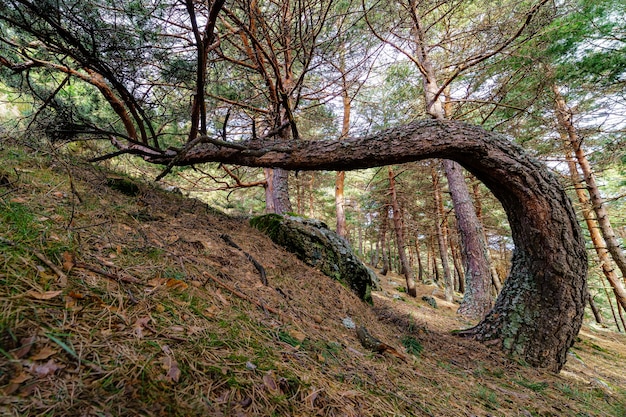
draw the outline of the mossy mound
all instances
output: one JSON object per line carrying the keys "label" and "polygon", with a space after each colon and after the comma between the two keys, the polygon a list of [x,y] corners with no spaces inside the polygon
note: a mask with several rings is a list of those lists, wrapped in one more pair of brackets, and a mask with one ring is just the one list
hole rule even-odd
{"label": "mossy mound", "polygon": [[268,214],[253,218],[250,222],[252,226],[264,232],[277,244],[292,252],[301,260],[332,278],[344,284],[356,293],[363,300],[371,304],[372,300],[371,293],[372,285],[376,283],[376,275],[356,257],[347,241],[328,228],[326,224],[320,221],[293,216],[283,216],[275,214]]}

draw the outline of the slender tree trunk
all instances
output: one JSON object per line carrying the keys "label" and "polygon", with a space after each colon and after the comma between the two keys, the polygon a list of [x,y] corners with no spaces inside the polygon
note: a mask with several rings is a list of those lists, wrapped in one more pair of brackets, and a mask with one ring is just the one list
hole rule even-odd
{"label": "slender tree trunk", "polygon": [[463,270],[462,261],[457,250],[455,242],[456,239],[452,239],[452,233],[448,233],[449,239],[449,245],[451,252],[455,273],[455,290],[462,294],[465,292],[465,284],[464,279],[465,275]]}
{"label": "slender tree trunk", "polygon": [[345,171],[339,171],[336,173],[335,190],[335,196],[336,218],[336,230],[337,234],[343,237],[346,237],[346,220],[344,206],[345,204],[344,193]]}
{"label": "slender tree trunk", "polygon": [[586,223],[589,234],[600,263],[602,271],[612,288],[617,301],[622,307],[626,308],[626,290],[623,285],[616,272],[604,239],[600,231],[601,229],[594,215],[588,195],[585,191],[584,186],[571,152],[566,151],[566,158],[570,173],[570,177],[575,188],[580,204],[582,213]]}
{"label": "slender tree trunk", "polygon": [[416,237],[415,243],[415,247],[416,255],[418,266],[418,278],[419,282],[423,283],[424,281],[424,270],[421,258],[421,253],[420,248],[419,237]]}
{"label": "slender tree trunk", "polygon": [[403,223],[400,209],[397,197],[395,182],[395,175],[391,166],[388,167],[389,183],[389,187],[391,202],[393,213],[393,219],[397,243],[398,254],[402,271],[405,277],[406,283],[407,294],[415,298],[417,294],[414,275],[412,268],[408,261],[406,254],[406,249],[404,239]]}
{"label": "slender tree trunk", "polygon": [[451,302],[453,301],[454,284],[448,260],[447,236],[447,228],[445,218],[445,214],[443,206],[443,199],[440,184],[439,176],[433,164],[431,167],[431,173],[433,184],[435,211],[436,209],[435,224],[437,239],[444,278],[445,297],[446,301]]}
{"label": "slender tree trunk", "polygon": [[561,94],[557,85],[553,83],[553,91],[555,95],[555,103],[557,118],[560,126],[567,134],[570,145],[575,154],[578,164],[581,168],[590,198],[593,209],[596,215],[596,219],[599,225],[606,244],[607,249],[622,274],[622,278],[626,280],[626,255],[621,248],[613,230],[605,204],[596,181],[594,172],[582,147],[582,142],[573,123],[573,114]]}
{"label": "slender tree trunk", "polygon": [[[341,94],[342,98],[343,111],[341,137],[344,138],[348,136],[350,128],[351,106],[351,100],[348,90],[349,86],[346,73],[344,56],[345,48],[343,44],[341,45],[340,62],[339,69],[341,73],[342,85],[342,90]],[[344,206],[345,204],[344,193],[345,171],[338,171],[336,174],[335,193],[335,197],[337,229],[337,234],[345,237],[346,229],[346,220]]]}
{"label": "slender tree trunk", "polygon": [[588,303],[596,321],[596,323],[601,324],[603,324],[603,318],[592,296],[589,292],[588,297]]}
{"label": "slender tree trunk", "polygon": [[382,264],[381,275],[386,276],[388,272],[389,268],[389,259],[387,254],[387,250],[388,244],[386,234],[387,228],[388,210],[386,205],[381,211],[381,245],[380,245],[382,256]]}
{"label": "slender tree trunk", "polygon": [[[606,236],[615,240],[614,244],[617,244],[612,228],[608,220],[608,215],[603,206],[603,202],[599,194],[593,173],[585,156],[580,149],[580,141],[573,125],[563,98],[560,96],[557,86],[552,86],[555,93],[557,116],[560,128],[560,134],[565,146],[569,145],[579,150],[576,154],[579,165],[586,174],[585,181],[590,196],[596,195],[596,201],[590,201],[570,150],[566,150],[566,157],[570,173],[570,177],[574,186],[589,233],[604,274],[612,288],[619,305],[626,309],[626,291],[613,266],[607,241]],[[604,220],[604,226],[600,220],[600,215]],[[621,255],[621,248],[616,248]],[[584,164],[587,168],[582,168]],[[596,216],[594,219],[594,211]]]}

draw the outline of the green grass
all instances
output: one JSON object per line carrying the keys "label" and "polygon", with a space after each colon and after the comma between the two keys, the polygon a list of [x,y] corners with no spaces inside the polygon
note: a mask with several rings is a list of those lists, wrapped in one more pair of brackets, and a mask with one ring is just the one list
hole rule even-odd
{"label": "green grass", "polygon": [[513,383],[514,382],[519,385],[529,389],[535,392],[543,392],[550,385],[546,382],[536,382],[530,381],[522,377],[523,378],[517,379],[513,379]]}
{"label": "green grass", "polygon": [[419,357],[422,352],[424,348],[420,342],[411,336],[404,336],[401,341],[403,346],[406,348],[407,352],[417,357]]}

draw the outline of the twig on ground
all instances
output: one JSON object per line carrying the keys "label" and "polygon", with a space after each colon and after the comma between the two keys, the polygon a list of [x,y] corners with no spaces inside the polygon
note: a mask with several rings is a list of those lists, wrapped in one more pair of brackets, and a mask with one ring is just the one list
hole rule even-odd
{"label": "twig on ground", "polygon": [[138,279],[133,277],[127,276],[119,276],[105,271],[88,264],[80,262],[78,262],[73,266],[76,268],[85,269],[103,276],[110,279],[123,282],[144,285],[146,285]]}
{"label": "twig on ground", "polygon": [[59,285],[63,287],[67,286],[67,277],[65,273],[57,266],[48,259],[45,255],[33,248],[23,244],[19,244],[6,238],[0,237],[0,243],[10,246],[15,247],[22,247],[30,252],[52,270],[59,278]]}
{"label": "twig on ground", "polygon": [[252,263],[259,273],[261,281],[263,285],[268,286],[268,282],[265,270],[263,266],[255,259],[248,253],[246,252],[240,247],[226,234],[220,234],[220,238],[224,240],[228,245],[242,252],[248,260]]}
{"label": "twig on ground", "polygon": [[291,319],[287,317],[281,312],[258,301],[253,299],[246,295],[230,287],[221,281],[217,278],[205,271],[203,271],[202,274],[214,282],[219,286],[225,289],[234,295],[238,297],[254,304],[260,308],[274,314],[279,316],[283,320],[291,321]]}

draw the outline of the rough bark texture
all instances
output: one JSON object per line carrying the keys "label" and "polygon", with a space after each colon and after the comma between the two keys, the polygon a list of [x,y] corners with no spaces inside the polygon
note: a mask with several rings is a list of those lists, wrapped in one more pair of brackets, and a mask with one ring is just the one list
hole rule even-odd
{"label": "rough bark texture", "polygon": [[444,160],[443,164],[448,179],[449,189],[452,196],[457,223],[457,227],[461,235],[461,248],[465,274],[464,278],[465,284],[464,298],[457,313],[469,318],[482,318],[493,306],[491,294],[491,283],[492,279],[490,271],[482,225],[478,217],[469,192],[459,165],[451,160]]}
{"label": "rough bark texture", "polygon": [[290,202],[288,188],[288,171],[281,169],[274,169],[266,168],[264,171],[266,182],[265,192],[266,196],[266,211],[269,213],[283,214],[292,211],[292,207]]}
{"label": "rough bark texture", "polygon": [[[245,148],[213,140],[194,149],[178,161],[178,165],[215,161],[251,166],[274,167],[296,170],[348,170],[403,163],[431,158],[443,158],[457,161],[487,186],[500,201],[507,214],[516,248],[512,260],[512,269],[493,310],[474,328],[463,333],[484,340],[498,340],[503,349],[522,358],[532,365],[558,371],[565,363],[567,351],[581,327],[587,294],[586,280],[587,258],[583,237],[571,203],[560,183],[548,170],[503,136],[457,121],[427,120],[383,131],[370,136],[333,141],[293,141],[288,144],[248,143]],[[135,144],[127,151],[144,154],[149,161],[167,164],[177,154],[165,152],[160,156]]]}

